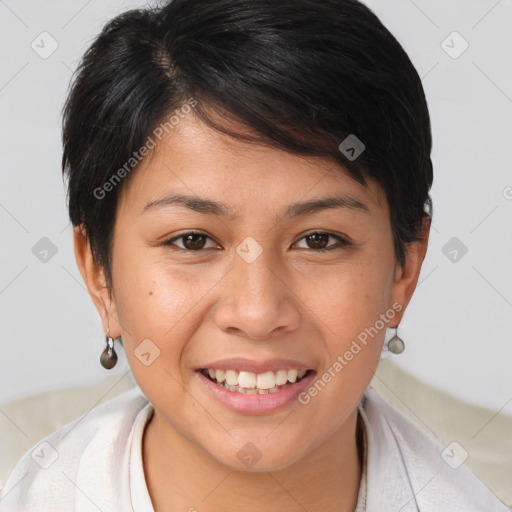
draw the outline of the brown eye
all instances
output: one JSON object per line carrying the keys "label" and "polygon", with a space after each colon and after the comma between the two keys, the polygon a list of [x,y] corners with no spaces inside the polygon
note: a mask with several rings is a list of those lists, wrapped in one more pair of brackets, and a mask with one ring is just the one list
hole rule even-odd
{"label": "brown eye", "polygon": [[305,237],[310,248],[318,249],[322,249],[327,246],[330,235],[323,233],[315,233]]}
{"label": "brown eye", "polygon": [[[306,242],[306,247],[299,247],[302,248],[309,249],[313,249],[319,252],[339,248],[346,246],[352,245],[352,243],[345,239],[339,236],[332,233],[324,232],[313,232],[303,237],[300,241],[305,240]],[[338,241],[338,244],[334,243],[329,244],[329,239],[333,239]]]}
{"label": "brown eye", "polygon": [[188,249],[195,250],[202,249],[205,244],[205,236],[200,234],[190,234],[182,237],[184,241],[184,246]]}
{"label": "brown eye", "polygon": [[[163,243],[163,245],[168,246],[175,246],[179,249],[184,250],[190,252],[199,251],[205,247],[207,240],[211,240],[211,238],[201,233],[193,232],[189,232],[181,235],[168,240]],[[181,241],[183,245],[178,245],[175,241]]]}

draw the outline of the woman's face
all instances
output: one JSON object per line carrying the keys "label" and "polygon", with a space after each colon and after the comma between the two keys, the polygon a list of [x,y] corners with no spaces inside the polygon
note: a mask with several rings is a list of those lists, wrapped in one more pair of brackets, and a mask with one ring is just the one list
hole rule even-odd
{"label": "woman's face", "polygon": [[[213,131],[190,114],[159,143],[150,158],[145,158],[126,184],[119,199],[114,233],[112,263],[114,298],[110,304],[104,288],[87,283],[111,336],[122,336],[127,357],[136,381],[155,408],[155,419],[229,468],[248,470],[244,454],[261,457],[255,470],[277,470],[298,461],[330,438],[356,411],[356,407],[372,377],[380,358],[386,327],[396,327],[414,289],[427,243],[412,244],[406,267],[396,267],[388,206],[384,193],[373,181],[365,188],[332,163],[318,158],[302,158],[280,150],[246,144]],[[241,393],[222,388],[203,375],[200,369],[235,370],[242,372],[240,385],[253,386],[253,373],[263,388],[273,384],[272,377],[293,379],[294,370],[310,370],[301,381],[275,393]],[[332,208],[299,205],[335,197],[344,199]],[[177,195],[189,198],[185,202],[169,199]],[[187,238],[189,230],[201,233]],[[238,372],[229,372],[231,379],[239,376]]]}

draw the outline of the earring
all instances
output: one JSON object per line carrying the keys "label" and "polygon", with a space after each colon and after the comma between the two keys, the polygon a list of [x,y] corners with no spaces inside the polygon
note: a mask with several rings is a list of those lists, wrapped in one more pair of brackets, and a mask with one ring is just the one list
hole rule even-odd
{"label": "earring", "polygon": [[395,331],[395,335],[388,341],[387,346],[388,350],[394,354],[400,354],[404,351],[405,347],[405,345],[402,339],[397,335],[398,325],[397,326]]}
{"label": "earring", "polygon": [[106,336],[106,342],[107,346],[102,353],[100,358],[100,362],[102,366],[106,369],[110,370],[116,365],[118,358],[114,348],[114,338],[110,338],[108,334],[109,330],[108,328]]}

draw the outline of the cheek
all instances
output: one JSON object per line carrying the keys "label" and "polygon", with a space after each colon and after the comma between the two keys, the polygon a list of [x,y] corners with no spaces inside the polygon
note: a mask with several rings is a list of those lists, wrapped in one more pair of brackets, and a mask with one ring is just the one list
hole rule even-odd
{"label": "cheek", "polygon": [[[201,306],[207,293],[218,280],[195,270],[191,273],[192,265],[186,268],[187,276],[178,268],[165,262],[138,257],[133,252],[130,256],[117,258],[114,274],[114,281],[117,311],[123,332],[123,340],[128,360],[136,379],[144,380],[151,379],[165,370],[177,376],[180,370],[180,366],[186,363],[187,341],[193,337],[195,331],[202,320],[199,316],[204,314]],[[151,364],[146,367],[144,361],[140,353],[150,353]],[[150,367],[152,372],[144,371]]]}
{"label": "cheek", "polygon": [[303,301],[322,321],[319,325],[330,329],[331,338],[337,339],[342,345],[347,338],[355,337],[361,330],[374,324],[380,314],[385,312],[392,291],[391,270],[383,267],[373,261],[361,261],[341,266],[335,270],[327,268],[318,271],[316,276],[309,275],[301,287],[303,292]]}
{"label": "cheek", "polygon": [[[323,342],[325,356],[321,370],[310,388],[303,394],[301,403],[310,410],[312,428],[317,428],[321,431],[335,431],[346,419],[346,414],[356,406],[370,382],[379,362],[382,350],[382,345],[388,324],[382,319],[388,310],[388,301],[391,292],[389,270],[385,271],[377,264],[350,267],[331,275],[331,284],[327,287],[325,282],[319,281],[308,293],[308,303],[314,311],[312,317],[321,330],[320,338]],[[312,299],[317,296],[316,302]],[[390,313],[389,320],[393,318]]]}
{"label": "cheek", "polygon": [[[322,373],[316,377],[320,381],[313,392],[324,398],[317,403],[340,403],[340,410],[349,410],[355,405],[370,382],[380,360],[383,342],[388,324],[381,315],[387,315],[389,323],[395,312],[388,312],[388,304],[392,289],[391,271],[389,267],[377,263],[374,258],[347,265],[335,273],[331,273],[329,280],[317,280],[308,293],[308,303],[314,310],[315,316],[320,318],[321,322],[316,322],[321,330],[319,339],[323,339],[325,356]],[[320,417],[327,422],[334,420],[328,411],[317,411]]]}

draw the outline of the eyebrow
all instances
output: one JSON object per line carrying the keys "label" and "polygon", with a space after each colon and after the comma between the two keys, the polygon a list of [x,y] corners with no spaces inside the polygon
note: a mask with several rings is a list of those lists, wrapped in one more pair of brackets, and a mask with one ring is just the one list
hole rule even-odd
{"label": "eyebrow", "polygon": [[[151,210],[171,206],[182,206],[197,212],[205,214],[225,217],[234,220],[239,217],[229,209],[227,205],[210,199],[201,197],[177,194],[175,195],[168,195],[159,199],[147,203],[140,213],[142,214]],[[350,196],[343,194],[320,198],[302,202],[298,202],[288,205],[284,213],[284,217],[293,218],[303,216],[327,209],[340,208],[346,208],[370,214],[370,210],[366,204]]]}

